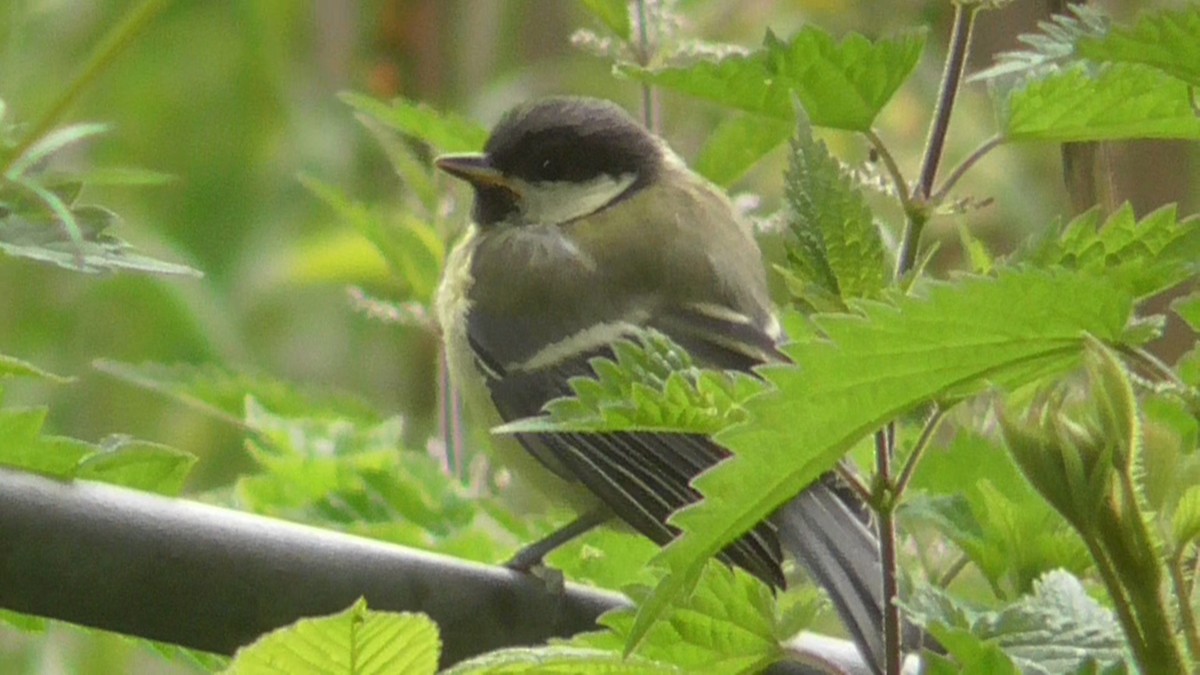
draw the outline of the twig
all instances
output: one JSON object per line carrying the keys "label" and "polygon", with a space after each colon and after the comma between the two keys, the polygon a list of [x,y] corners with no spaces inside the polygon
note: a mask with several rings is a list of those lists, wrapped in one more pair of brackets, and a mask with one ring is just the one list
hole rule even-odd
{"label": "twig", "polygon": [[907,213],[910,206],[911,198],[907,183],[894,157],[876,132],[872,129],[865,132],[865,135],[872,147],[878,154],[895,186],[902,205]]}
{"label": "twig", "polygon": [[900,475],[892,489],[894,498],[898,501],[905,491],[911,479],[920,460],[932,439],[934,433],[945,415],[945,410],[936,404],[934,409],[927,420],[913,449],[907,459]]}
{"label": "twig", "polygon": [[890,675],[900,675],[903,662],[900,615],[896,602],[898,595],[898,562],[895,517],[896,504],[892,497],[888,484],[891,475],[892,433],[893,423],[875,433],[876,449],[877,485],[886,496],[885,502],[878,509],[878,521],[884,605],[885,674]]}
{"label": "twig", "polygon": [[992,150],[1006,141],[1002,136],[993,136],[977,148],[952,171],[949,176],[935,193],[931,200],[935,204],[942,202],[957,183],[970,168]]}

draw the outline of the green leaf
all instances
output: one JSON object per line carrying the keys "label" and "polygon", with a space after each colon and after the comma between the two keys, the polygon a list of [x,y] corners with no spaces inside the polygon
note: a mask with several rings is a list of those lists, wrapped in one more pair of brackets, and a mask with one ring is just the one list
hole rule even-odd
{"label": "green leaf", "polygon": [[0,378],[13,377],[24,377],[45,380],[57,384],[65,384],[73,382],[75,378],[57,375],[28,362],[5,354],[0,354]]}
{"label": "green leaf", "polygon": [[597,377],[577,377],[569,381],[575,397],[556,399],[545,406],[546,416],[515,421],[493,429],[494,433],[527,433],[563,431],[607,431],[630,430],[709,434],[745,418],[741,405],[763,387],[753,376],[740,373],[704,370],[695,366],[689,354],[666,336],[656,331],[648,330],[639,334],[637,343],[625,340],[614,343],[615,360],[599,357],[590,360]]}
{"label": "green leaf", "polygon": [[393,129],[426,142],[440,152],[471,152],[481,150],[489,133],[480,126],[455,114],[439,112],[422,103],[398,98],[387,104],[365,95],[347,92],[339,95],[340,99],[361,113]]}
{"label": "green leaf", "polygon": [[441,646],[436,625],[427,617],[421,614],[368,611],[365,601],[360,599],[346,611],[325,617],[305,619],[267,634],[250,645],[239,650],[226,673],[230,675],[251,675],[285,673],[294,675],[342,673],[355,675],[432,674],[436,672]]}
{"label": "green leaf", "polygon": [[632,27],[628,0],[582,0],[583,7],[601,21],[616,37],[625,42],[630,40]]}
{"label": "green leaf", "polygon": [[188,266],[164,261],[136,253],[127,243],[105,231],[120,220],[112,211],[93,205],[84,205],[69,207],[49,192],[42,190],[39,195],[52,200],[46,206],[50,213],[27,217],[11,213],[6,218],[0,211],[0,252],[13,256],[53,264],[66,269],[90,273],[130,271],[164,275],[200,277],[202,273]]}
{"label": "green leaf", "polygon": [[676,667],[636,657],[626,658],[620,652],[560,646],[525,648],[521,647],[496,650],[460,663],[445,671],[442,675],[493,675],[529,673],[553,673],[561,675],[651,675],[660,674],[681,675],[684,671]]}
{"label": "green leaf", "polygon": [[1200,485],[1193,485],[1185,491],[1179,501],[1171,521],[1172,527],[1173,541],[1177,547],[1183,547],[1200,537]]}
{"label": "green leaf", "polygon": [[1107,276],[1112,282],[1128,288],[1136,298],[1148,297],[1182,282],[1200,270],[1200,219],[1194,217],[1182,220],[1177,219],[1175,205],[1167,205],[1137,220],[1131,206],[1127,203],[1101,223],[1101,212],[1095,209],[1078,216],[1063,227],[1057,237],[1044,240],[1026,255],[1026,260],[1039,265],[1060,265]]}
{"label": "green leaf", "polygon": [[[1089,659],[1105,664],[1123,661],[1125,652],[1125,641],[1119,625],[1110,611],[1091,598],[1077,578],[1065,572],[1055,571],[1047,574],[1035,584],[1033,593],[997,611],[981,612],[971,609],[943,591],[927,586],[918,590],[906,604],[910,617],[920,625],[933,627],[937,624],[954,629],[945,634],[974,636],[975,641],[1000,647],[1022,673],[1041,675],[1074,671]],[[955,637],[948,646],[953,655],[972,641]],[[934,628],[932,632],[940,639],[944,631]],[[980,653],[971,645],[970,653]]]}
{"label": "green leaf", "polygon": [[1078,48],[1081,55],[1097,61],[1136,63],[1151,66],[1194,86],[1200,86],[1200,7],[1193,5],[1182,9],[1147,12],[1141,15],[1133,26],[1118,26],[1106,37],[1092,37],[1080,40]]}
{"label": "green leaf", "polygon": [[337,189],[310,176],[301,175],[299,179],[304,186],[375,245],[399,280],[404,284],[412,298],[421,302],[430,302],[438,283],[445,255],[445,247],[440,237],[432,226],[408,212],[399,213],[400,223],[387,222],[365,205],[352,201]]}
{"label": "green leaf", "polygon": [[1031,80],[1001,99],[999,116],[1002,135],[1009,141],[1039,141],[1064,142],[1156,138],[1200,139],[1200,119],[1193,110],[1188,85],[1154,68],[1138,64],[1117,63],[1104,65],[1093,71],[1081,65]]}
{"label": "green leaf", "polygon": [[1174,300],[1171,305],[1172,310],[1191,327],[1192,330],[1200,333],[1200,291]]}
{"label": "green leaf", "polygon": [[79,463],[75,477],[81,479],[94,480],[175,497],[181,492],[185,479],[198,459],[194,455],[160,444],[123,438],[105,444],[105,450],[91,455]]}
{"label": "green leaf", "polygon": [[1058,567],[1082,574],[1092,563],[1082,542],[1059,515],[1033,491],[1006,450],[996,441],[975,434],[960,432],[947,447],[929,447],[911,485],[917,492],[906,499],[899,512],[904,524],[925,523],[934,527],[963,551],[985,577],[998,597],[1013,597],[1030,591],[1034,580]]}
{"label": "green leaf", "polygon": [[709,137],[692,167],[702,175],[720,186],[727,187],[734,183],[769,152],[783,143],[791,131],[791,125],[783,121],[756,115],[731,115],[722,121]]}
{"label": "green leaf", "polygon": [[716,60],[658,69],[645,69],[627,65],[619,71],[641,81],[713,101],[725,106],[786,120],[793,118],[792,95],[798,97],[815,125],[857,131],[869,130],[876,116],[914,69],[924,47],[925,33],[911,32],[892,38],[873,41],[854,33],[837,42],[828,34],[810,24],[785,43],[768,32],[763,47],[748,54],[736,54]]}
{"label": "green leaf", "polygon": [[973,75],[966,81],[970,82],[1017,76],[1034,76],[1047,73],[1072,61],[1076,56],[1078,42],[1087,37],[1102,37],[1110,31],[1110,18],[1101,11],[1081,4],[1071,4],[1067,6],[1067,13],[1055,14],[1047,20],[1038,22],[1039,32],[1019,35],[1016,39],[1029,49],[1003,52],[995,56],[995,65]]}
{"label": "green leaf", "polygon": [[151,363],[133,364],[100,358],[92,364],[99,371],[140,388],[161,394],[238,425],[242,425],[247,396],[251,396],[280,415],[325,415],[343,417],[363,423],[377,423],[383,418],[375,409],[360,399],[325,388],[304,387],[262,374],[229,370],[216,365],[166,364]]}
{"label": "green leaf", "polygon": [[750,420],[716,437],[736,455],[694,482],[707,499],[676,514],[671,520],[684,531],[659,556],[670,573],[644,605],[630,640],[639,640],[667,603],[693,585],[702,563],[830,469],[847,450],[862,437],[915,406],[968,383],[1012,377],[1012,371],[1034,360],[1063,369],[1078,362],[1086,333],[1111,341],[1117,341],[1133,309],[1130,296],[1101,278],[1067,271],[1020,270],[1002,273],[998,278],[964,278],[954,285],[931,283],[922,297],[902,297],[892,303],[856,302],[862,316],[821,315],[812,320],[820,334],[794,315],[787,316],[786,331],[795,341],[785,350],[798,367],[774,366],[759,371],[774,387],[746,402]]}
{"label": "green leaf", "polygon": [[107,125],[94,123],[81,123],[52,130],[32,145],[18,158],[11,164],[5,174],[5,178],[15,180],[25,174],[27,170],[41,162],[53,154],[72,144],[77,143],[87,138],[101,134],[108,130]]}
{"label": "green leaf", "polygon": [[[779,643],[795,634],[787,631],[801,621],[812,620],[819,597],[816,593],[797,595],[787,619],[779,612],[770,590],[762,583],[745,572],[714,561],[705,567],[700,582],[694,592],[670,608],[664,621],[657,624],[639,647],[636,656],[681,667],[685,672],[730,673],[758,672],[782,656]],[[619,654],[635,619],[633,609],[623,608],[606,613],[599,620],[609,631],[579,635],[570,642],[576,646],[610,649]],[[644,589],[634,589],[634,595],[640,595]]]}
{"label": "green leaf", "polygon": [[803,111],[799,109],[797,133],[791,144],[792,150],[786,179],[786,195],[790,211],[787,225],[792,236],[786,242],[790,273],[802,281],[843,300],[876,297],[888,283],[888,271],[885,265],[883,245],[872,215],[861,194],[836,160],[831,156],[823,143],[814,138]]}
{"label": "green leaf", "polygon": [[43,408],[11,409],[0,410],[0,465],[62,478],[71,477],[80,461],[98,449],[83,441],[62,437],[40,435],[47,411]]}

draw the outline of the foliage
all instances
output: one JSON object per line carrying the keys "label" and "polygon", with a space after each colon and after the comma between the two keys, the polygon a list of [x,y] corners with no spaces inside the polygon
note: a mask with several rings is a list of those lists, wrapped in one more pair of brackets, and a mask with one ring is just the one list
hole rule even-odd
{"label": "foliage", "polygon": [[[625,532],[593,532],[549,558],[570,577],[626,590],[638,606],[605,616],[602,630],[549,646],[501,650],[458,665],[450,672],[745,672],[789,658],[784,641],[801,628],[825,630],[828,614],[819,593],[802,584],[777,597],[751,576],[711,561],[712,556],[820,476],[841,467],[886,529],[900,524],[901,558],[905,616],[937,638],[947,653],[925,655],[931,672],[1182,673],[1200,657],[1192,565],[1200,538],[1200,295],[1179,297],[1168,311],[1192,332],[1185,355],[1172,367],[1147,351],[1168,323],[1140,303],[1200,277],[1200,221],[1171,204],[1140,215],[1129,205],[1067,217],[1035,207],[1008,226],[1038,233],[1020,247],[995,246],[963,205],[946,197],[974,162],[999,144],[1200,138],[1196,101],[1200,7],[1145,12],[1126,26],[1089,7],[1053,19],[969,81],[986,83],[995,115],[994,137],[935,186],[948,119],[932,123],[918,181],[909,181],[879,128],[886,110],[935,107],[905,98],[927,44],[924,29],[878,38],[834,35],[810,23],[785,38],[768,31],[757,48],[686,36],[701,3],[582,0],[577,9],[594,27],[572,39],[650,101],[659,90],[702,101],[722,115],[692,166],[723,187],[761,168],[782,177],[782,203],[764,240],[780,295],[790,363],[761,367],[754,376],[703,370],[680,347],[654,331],[620,343],[539,416],[491,430],[496,433],[628,430],[711,434],[735,455],[693,482],[706,498],[671,517],[682,534],[661,551]],[[490,563],[549,531],[562,514],[534,518],[483,457],[463,450],[474,441],[449,396],[437,403],[432,304],[453,233],[468,211],[433,174],[432,154],[479,150],[487,133],[465,110],[493,110],[490,90],[441,109],[409,96],[342,93],[326,118],[358,121],[386,183],[342,185],[352,168],[334,161],[288,163],[287,207],[234,222],[296,221],[295,202],[314,212],[302,235],[276,246],[271,228],[240,271],[228,272],[245,232],[175,235],[207,240],[180,258],[208,262],[203,292],[169,290],[201,355],[99,344],[86,360],[102,373],[226,426],[244,474],[208,485],[189,475],[198,460],[189,452],[116,434],[95,444],[58,433],[46,406],[8,402],[0,411],[0,465],[69,480],[97,480],[215,503]],[[0,251],[67,270],[198,276],[192,268],[140,254],[111,234],[122,220],[94,192],[107,186],[174,185],[160,172],[130,169],[64,168],[109,126],[62,123],[63,105],[25,125],[0,101]],[[440,648],[437,630],[426,617],[372,612],[361,602],[336,616],[298,622],[239,652],[228,671],[436,672]],[[306,295],[331,281],[351,284],[365,314],[395,316],[383,338],[346,343],[339,362],[313,336],[339,329]],[[9,390],[62,401],[90,379],[57,376],[58,361],[0,356],[0,377]],[[122,22],[60,99],[68,102],[145,29],[161,2],[151,0]],[[953,212],[970,271],[941,268],[925,222]],[[250,347],[257,332],[274,329],[285,336],[262,351],[300,354],[304,367],[283,373]],[[879,161],[864,170],[842,162],[848,144],[829,129],[860,137]],[[265,143],[238,155],[237,166],[254,165],[279,148]],[[966,24],[995,3],[957,3]],[[166,658],[210,669],[225,664],[174,652]],[[403,342],[410,358],[395,364],[381,341]],[[337,127],[326,141],[348,155],[350,133]],[[241,19],[298,10],[244,6]],[[5,621],[35,631],[45,623],[14,614]],[[788,140],[785,172],[768,158]],[[958,96],[949,67],[941,96]],[[87,339],[106,322],[94,321],[79,332]],[[227,318],[261,311],[256,324]],[[863,194],[871,172],[881,194]],[[291,128],[262,135],[296,140]]]}

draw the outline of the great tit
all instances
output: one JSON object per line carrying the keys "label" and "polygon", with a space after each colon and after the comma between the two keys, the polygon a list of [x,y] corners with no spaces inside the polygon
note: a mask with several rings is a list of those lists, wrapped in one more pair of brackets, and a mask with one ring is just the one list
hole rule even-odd
{"label": "great tit", "polygon": [[[778,347],[783,337],[769,298],[764,263],[750,226],[718,188],[691,171],[672,150],[615,104],[595,99],[558,97],[537,100],[509,111],[494,128],[482,154],[445,155],[435,160],[438,168],[469,183],[474,191],[473,224],[449,257],[435,301],[450,375],[471,408],[484,410],[490,420],[506,422],[538,415],[549,400],[571,394],[569,378],[594,374],[588,360],[613,354],[612,344],[650,328],[669,336],[705,367],[747,371],[758,365],[787,359]],[[540,488],[549,498],[567,501],[584,515],[554,543],[615,517],[662,546],[677,535],[667,516],[702,497],[690,484],[693,478],[728,456],[728,451],[702,435],[641,432],[515,434],[516,443],[498,443],[499,460]],[[720,555],[776,588],[786,584],[781,567],[783,552],[793,555],[825,589],[871,670],[881,673],[884,649],[882,580],[878,539],[828,475],[729,546]]]}

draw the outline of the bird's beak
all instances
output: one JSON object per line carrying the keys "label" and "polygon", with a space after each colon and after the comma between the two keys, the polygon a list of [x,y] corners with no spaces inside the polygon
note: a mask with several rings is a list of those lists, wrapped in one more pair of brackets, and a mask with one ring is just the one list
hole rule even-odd
{"label": "bird's beak", "polygon": [[467,181],[473,186],[499,188],[516,193],[513,185],[502,172],[492,167],[486,155],[477,153],[465,153],[442,155],[435,159],[435,167],[457,178]]}

